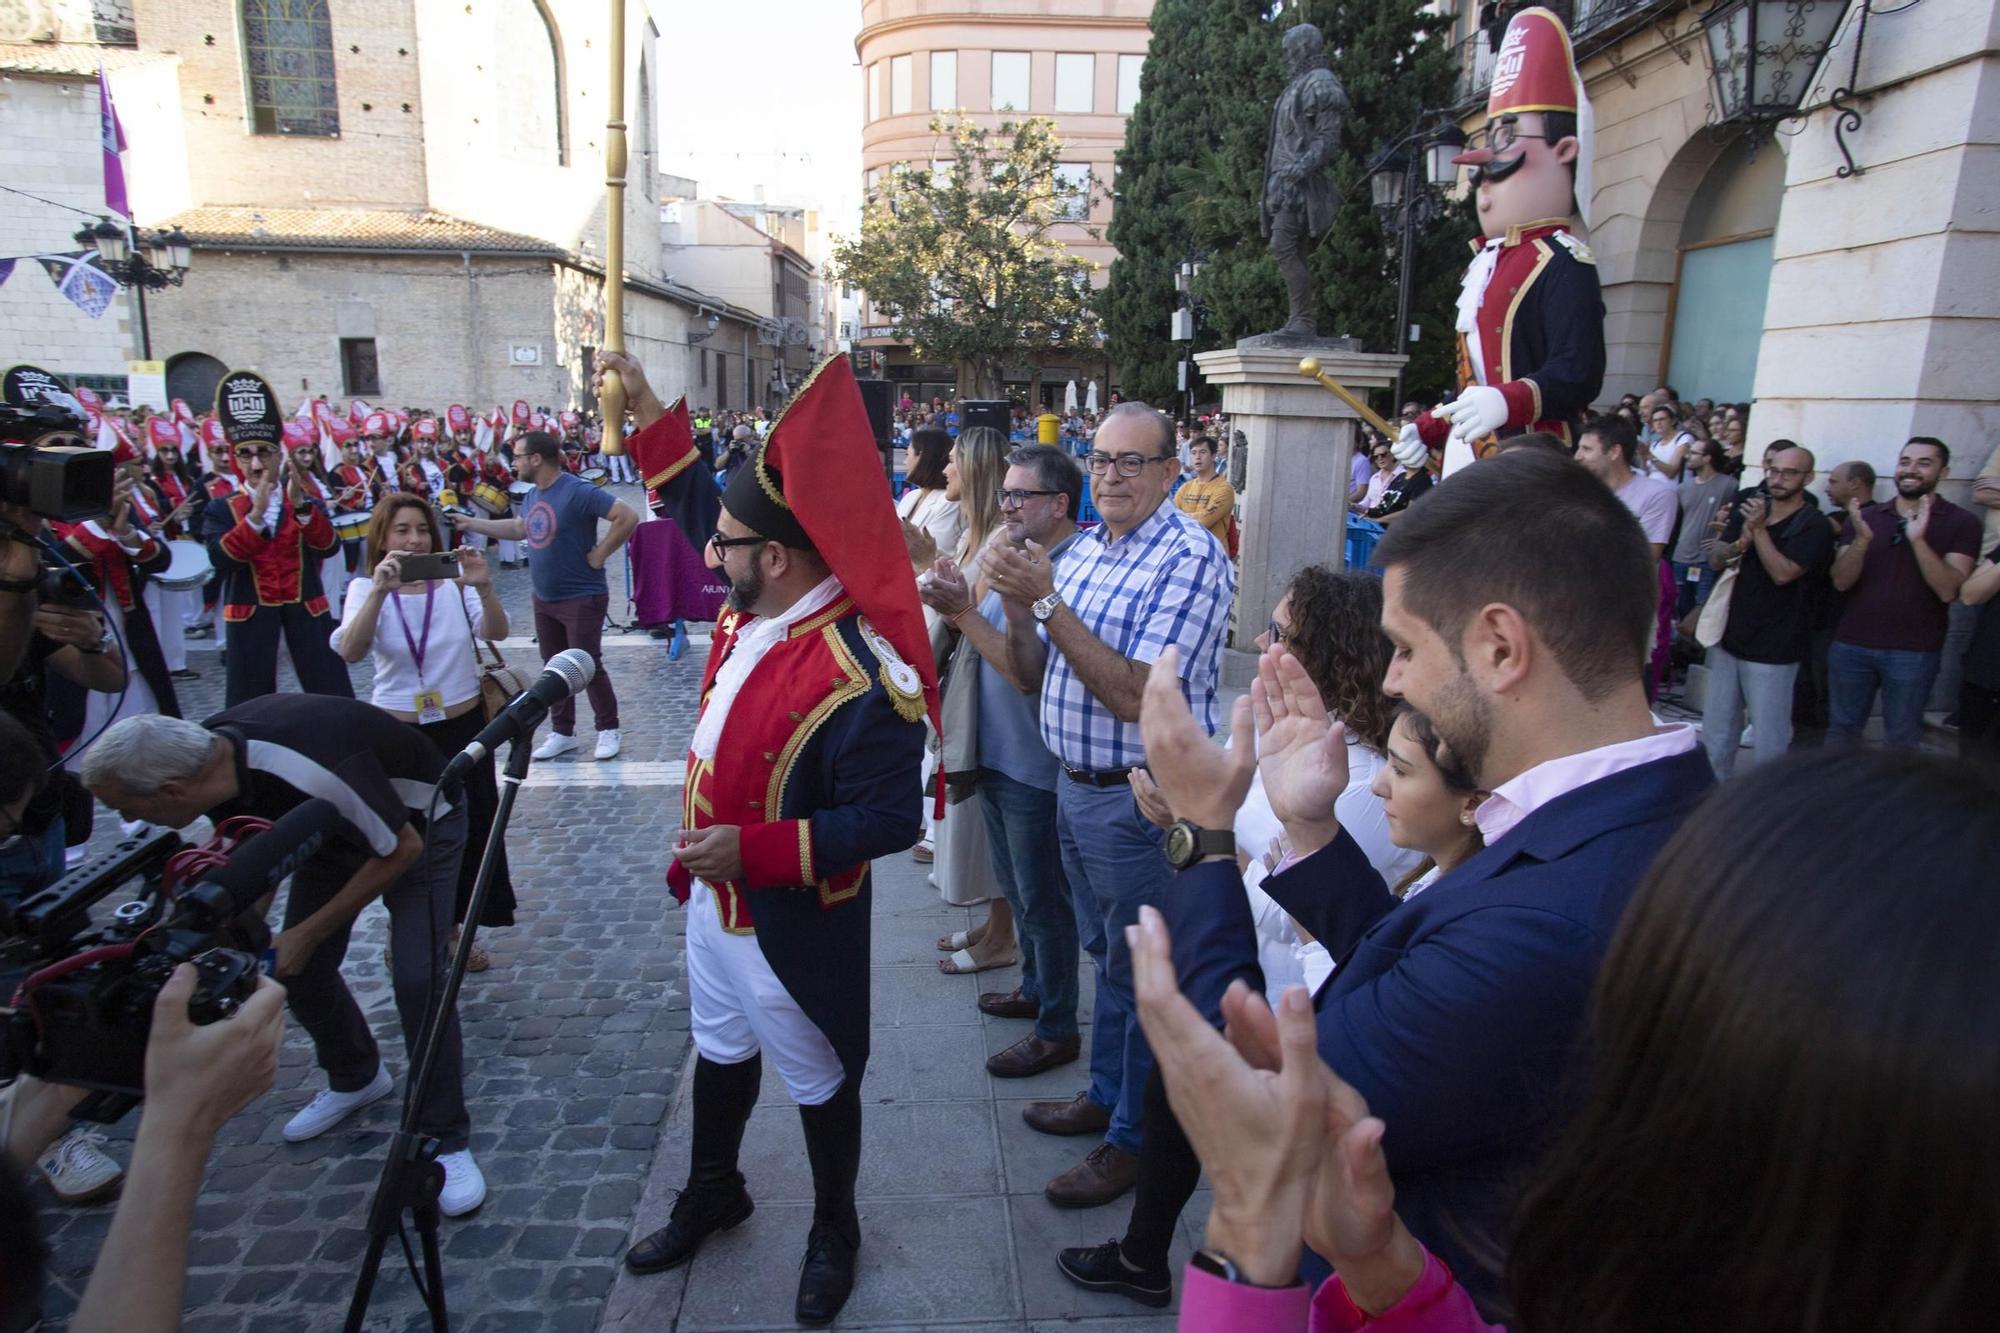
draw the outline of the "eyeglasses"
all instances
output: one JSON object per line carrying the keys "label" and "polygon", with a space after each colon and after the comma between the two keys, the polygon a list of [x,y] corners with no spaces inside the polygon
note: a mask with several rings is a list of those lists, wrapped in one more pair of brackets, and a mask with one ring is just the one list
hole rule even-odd
{"label": "eyeglasses", "polygon": [[995,490],[996,504],[1003,509],[1020,508],[1031,498],[1056,496],[1062,492],[1051,490],[1003,489]]}
{"label": "eyeglasses", "polygon": [[711,536],[709,544],[719,552],[723,552],[732,547],[753,546],[761,545],[771,539],[756,535],[734,538],[723,537],[719,532]]}
{"label": "eyeglasses", "polygon": [[1274,618],[1267,622],[1266,635],[1270,646],[1280,646],[1287,642],[1287,630],[1279,625]]}
{"label": "eyeglasses", "polygon": [[1089,473],[1094,476],[1103,476],[1115,466],[1117,474],[1122,477],[1136,477],[1146,465],[1175,460],[1175,455],[1170,454],[1153,457],[1146,457],[1134,454],[1123,454],[1113,457],[1104,453],[1093,451],[1085,456],[1084,463]]}
{"label": "eyeglasses", "polygon": [[1811,469],[1771,467],[1767,466],[1764,470],[1767,477],[1788,478],[1794,479],[1803,477],[1809,474]]}
{"label": "eyeglasses", "polygon": [[1531,134],[1523,131],[1517,119],[1510,115],[1490,124],[1483,132],[1476,132],[1470,139],[1469,147],[1483,147],[1496,154],[1505,152],[1519,140],[1530,139],[1553,141],[1547,134]]}
{"label": "eyeglasses", "polygon": [[243,446],[234,448],[235,455],[239,458],[250,458],[269,457],[275,454],[276,450],[269,446]]}

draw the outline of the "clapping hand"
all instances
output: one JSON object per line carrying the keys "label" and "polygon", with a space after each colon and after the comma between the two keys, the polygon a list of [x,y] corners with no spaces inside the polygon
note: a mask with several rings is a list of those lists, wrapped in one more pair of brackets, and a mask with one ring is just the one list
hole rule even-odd
{"label": "clapping hand", "polygon": [[1054,572],[1046,551],[1039,543],[1029,539],[1021,548],[1002,542],[989,546],[986,552],[984,573],[988,586],[1000,592],[1003,598],[1025,605],[1046,597],[1054,591]]}
{"label": "clapping hand", "polygon": [[948,617],[965,610],[971,604],[971,596],[962,571],[950,557],[938,557],[932,565],[927,579],[920,578],[917,585],[920,597],[926,606]]}
{"label": "clapping hand", "polygon": [[1205,829],[1229,829],[1245,798],[1257,765],[1251,737],[1249,700],[1238,699],[1233,713],[1228,748],[1218,746],[1194,719],[1180,682],[1180,650],[1169,646],[1151,666],[1142,696],[1140,725],[1148,769],[1164,803],[1176,814]]}
{"label": "clapping hand", "polygon": [[1275,649],[1263,653],[1250,697],[1258,739],[1258,766],[1267,796],[1297,856],[1307,856],[1334,840],[1340,831],[1334,804],[1349,783],[1349,770],[1344,726],[1332,718],[1302,664],[1292,654]]}
{"label": "clapping hand", "polygon": [[1226,1036],[1215,1031],[1179,991],[1166,926],[1155,908],[1143,907],[1138,925],[1127,928],[1138,1014],[1174,1109],[1215,1190],[1206,1243],[1230,1257],[1249,1280],[1260,1285],[1283,1286],[1295,1279],[1301,1239],[1335,1266],[1356,1305],[1378,1315],[1400,1301],[1423,1274],[1426,1256],[1394,1211],[1394,1188],[1382,1149],[1384,1122],[1370,1115],[1365,1099],[1319,1058],[1314,1010],[1304,987],[1290,987],[1275,1012],[1238,980],[1225,997]]}
{"label": "clapping hand", "polygon": [[934,538],[924,529],[903,518],[901,524],[907,552],[915,568],[929,567],[940,555]]}
{"label": "clapping hand", "polygon": [[1768,518],[1768,509],[1766,501],[1760,496],[1754,496],[1746,501],[1742,509],[1742,535],[1746,541],[1754,538],[1757,533],[1766,527]]}
{"label": "clapping hand", "polygon": [[1905,529],[1905,535],[1910,542],[1918,542],[1924,538],[1933,510],[1933,496],[1925,495],[1919,502],[1917,513],[1908,519]]}

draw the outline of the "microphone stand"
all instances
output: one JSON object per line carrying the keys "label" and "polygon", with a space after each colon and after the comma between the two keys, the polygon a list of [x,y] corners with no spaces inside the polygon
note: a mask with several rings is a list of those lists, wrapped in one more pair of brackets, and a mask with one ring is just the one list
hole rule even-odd
{"label": "microphone stand", "polygon": [[389,1238],[401,1233],[404,1213],[411,1214],[420,1239],[424,1276],[420,1287],[435,1333],[447,1333],[449,1325],[439,1244],[440,1198],[445,1175],[437,1160],[437,1142],[417,1132],[416,1122],[435,1071],[445,1015],[454,1011],[518,790],[525,779],[531,760],[534,728],[511,742],[500,786],[498,804],[444,988],[425,1025],[418,1056],[409,1076],[401,1121],[390,1140],[388,1153],[370,1209],[367,1225],[369,1241],[346,1316],[345,1333],[360,1333]]}

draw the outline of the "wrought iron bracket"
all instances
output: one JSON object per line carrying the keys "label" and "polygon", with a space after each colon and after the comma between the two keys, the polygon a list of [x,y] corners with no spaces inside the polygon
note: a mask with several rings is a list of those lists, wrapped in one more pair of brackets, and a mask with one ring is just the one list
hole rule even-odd
{"label": "wrought iron bracket", "polygon": [[1865,168],[1856,164],[1846,138],[1847,134],[1858,130],[1864,122],[1863,114],[1856,104],[1859,68],[1872,0],[1860,0],[1860,13],[1857,23],[1848,81],[1829,94],[1828,105],[1836,114],[1833,129],[1835,143],[1844,163],[1835,173],[1837,179],[1847,179],[1863,174]]}

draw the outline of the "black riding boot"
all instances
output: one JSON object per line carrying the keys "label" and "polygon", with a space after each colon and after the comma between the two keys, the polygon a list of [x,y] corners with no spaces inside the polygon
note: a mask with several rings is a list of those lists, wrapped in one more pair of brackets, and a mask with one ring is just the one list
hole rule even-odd
{"label": "black riding boot", "polygon": [[691,1160],[687,1184],[673,1206],[668,1225],[631,1246],[624,1260],[633,1272],[648,1273],[672,1268],[690,1259],[708,1235],[740,1225],[754,1210],[737,1167],[741,1140],[761,1085],[761,1055],[736,1064],[720,1064],[698,1056],[694,1076]]}
{"label": "black riding boot", "polygon": [[852,1290],[860,1233],[855,1204],[855,1190],[862,1145],[862,1119],[858,1082],[850,1077],[829,1101],[819,1105],[799,1107],[815,1189],[814,1219],[800,1276],[795,1315],[800,1324],[821,1325],[831,1322],[839,1313]]}

